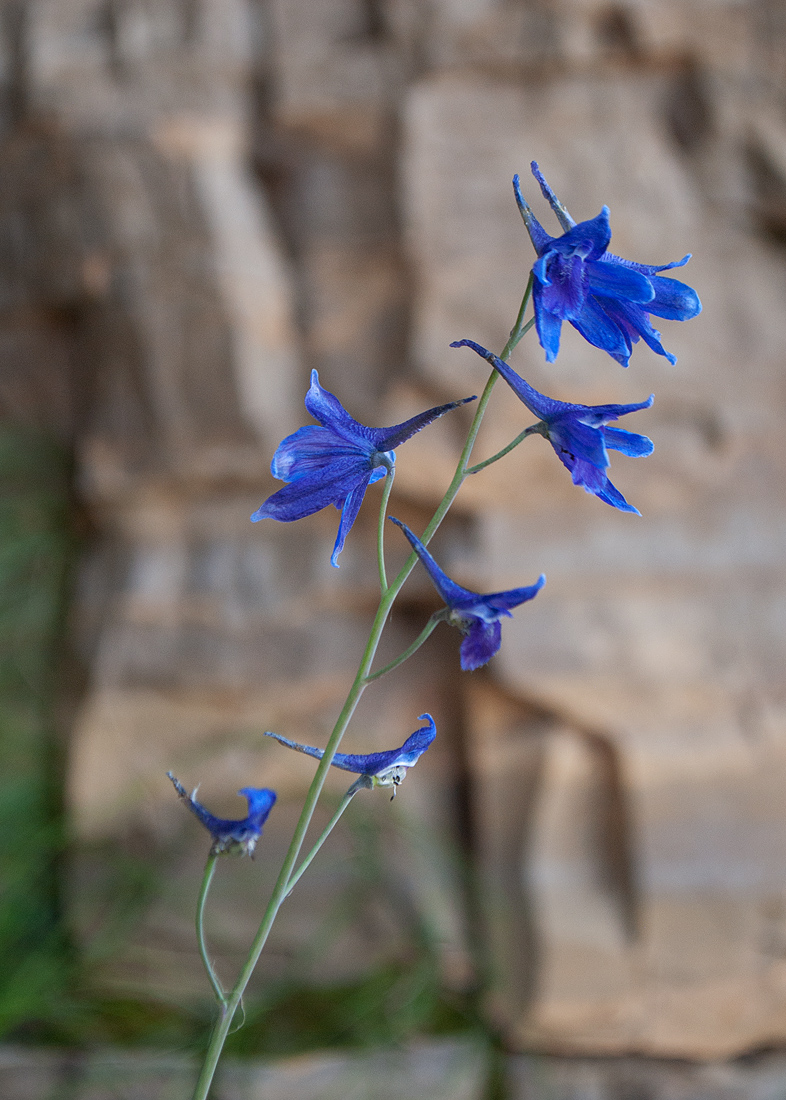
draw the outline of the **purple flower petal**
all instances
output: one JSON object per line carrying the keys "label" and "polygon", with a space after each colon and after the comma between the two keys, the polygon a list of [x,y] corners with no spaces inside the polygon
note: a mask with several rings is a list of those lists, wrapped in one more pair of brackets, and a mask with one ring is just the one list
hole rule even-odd
{"label": "purple flower petal", "polygon": [[501,641],[501,624],[498,619],[490,623],[475,618],[465,633],[460,646],[460,661],[462,669],[466,671],[473,671],[485,664],[496,654],[500,647]]}

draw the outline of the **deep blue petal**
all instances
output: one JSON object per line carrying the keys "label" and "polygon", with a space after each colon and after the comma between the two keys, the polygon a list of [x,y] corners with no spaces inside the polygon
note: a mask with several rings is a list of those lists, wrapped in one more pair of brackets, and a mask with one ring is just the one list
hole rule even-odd
{"label": "deep blue petal", "polygon": [[570,322],[590,344],[605,351],[624,366],[628,365],[631,348],[631,343],[626,331],[617,324],[615,320],[605,308],[606,299],[602,300],[591,294],[586,300],[584,308],[578,317],[572,318]]}
{"label": "deep blue petal", "polygon": [[334,464],[337,459],[351,458],[367,462],[374,449],[371,443],[361,446],[349,442],[324,426],[310,425],[301,428],[284,439],[277,448],[271,466],[272,475],[281,480],[289,482],[309,474],[324,471]]}
{"label": "deep blue petal", "polygon": [[476,618],[468,628],[462,640],[460,648],[460,662],[463,670],[472,671],[487,663],[494,654],[499,650],[501,642],[501,623],[497,620],[488,624]]}
{"label": "deep blue petal", "polygon": [[477,594],[457,584],[444,573],[426,547],[404,523],[393,517],[389,517],[392,522],[401,529],[413,547],[429,574],[440,595],[448,607],[458,606],[464,602],[478,600]]}
{"label": "deep blue petal", "polygon": [[368,484],[371,472],[366,464],[364,468],[357,460],[341,460],[328,472],[320,476],[315,474],[305,476],[287,484],[271,495],[251,517],[252,522],[257,522],[265,518],[272,518],[282,522],[290,522],[307,517],[331,504],[341,508],[347,497],[354,491],[362,487],[363,493]]}
{"label": "deep blue petal", "polygon": [[246,797],[248,804],[248,820],[252,819],[261,829],[277,799],[276,792],[270,789],[263,789],[248,787],[244,787],[237,793]]}
{"label": "deep blue petal", "polygon": [[[409,767],[414,765],[419,757],[426,751],[436,736],[435,724],[430,714],[426,713],[419,716],[421,720],[427,720],[428,724],[412,733],[400,748],[363,755],[336,753],[331,762],[332,766],[351,772],[373,776],[395,766]],[[280,743],[313,758],[320,759],[324,756],[324,750],[311,746],[300,744],[273,732],[266,731],[266,735],[272,737]]]}
{"label": "deep blue petal", "polygon": [[693,289],[680,281],[673,279],[654,276],[650,279],[655,293],[654,300],[645,307],[647,312],[666,319],[682,321],[690,319],[697,315],[701,312],[702,307],[699,297]]}
{"label": "deep blue petal", "polygon": [[608,504],[622,511],[639,515],[641,514],[638,509],[628,503],[624,497],[614,485],[606,478],[605,486],[595,494],[602,500]]}
{"label": "deep blue petal", "polygon": [[386,428],[368,429],[372,435],[377,451],[390,451],[411,437],[431,422],[448,412],[469,402],[476,400],[476,395],[464,399],[437,406],[423,412],[401,424]]}
{"label": "deep blue petal", "polygon": [[599,261],[587,261],[585,266],[590,287],[594,293],[641,303],[651,302],[655,296],[652,280],[636,270],[622,265]]}
{"label": "deep blue petal", "polygon": [[652,326],[647,312],[650,308],[651,303],[644,307],[631,303],[613,301],[609,299],[603,299],[603,305],[606,311],[629,335],[631,340],[635,342],[640,338],[655,352],[665,357],[673,365],[677,362],[676,357],[672,354],[667,352],[660,341],[660,333]]}
{"label": "deep blue petal", "polygon": [[611,427],[605,427],[603,431],[606,447],[616,450],[627,456],[636,457],[646,457],[653,452],[654,446],[651,440],[646,436]]}
{"label": "deep blue petal", "polygon": [[348,494],[343,504],[337,536],[331,557],[331,564],[338,569],[337,558],[343,549],[346,538],[356,519],[370,479],[366,479],[364,483],[360,484]]}
{"label": "deep blue petal", "polygon": [[532,585],[499,592],[474,596],[474,601],[458,602],[454,605],[456,609],[464,614],[480,619],[487,623],[494,621],[503,615],[510,617],[512,609],[527,601],[533,599],[544,585],[547,578],[542,573],[537,582]]}
{"label": "deep blue petal", "polygon": [[540,308],[562,320],[570,320],[580,314],[587,296],[588,284],[585,271],[586,265],[581,257],[573,255],[547,254],[550,258],[547,266],[548,282],[542,286],[539,296]]}
{"label": "deep blue petal", "polygon": [[586,260],[597,260],[605,253],[611,238],[608,207],[604,206],[597,217],[576,224],[560,237],[553,240],[549,246],[549,251],[577,255]]}
{"label": "deep blue petal", "polygon": [[312,370],[310,387],[305,399],[305,405],[308,412],[321,424],[349,442],[354,443],[364,449],[370,444],[369,430],[351,417],[336,397],[320,385],[317,370]]}
{"label": "deep blue petal", "polygon": [[604,441],[604,435],[601,429],[581,422],[575,415],[566,414],[558,419],[551,421],[548,428],[548,437],[558,455],[562,458],[563,455],[581,460],[603,470],[609,466],[609,460]]}
{"label": "deep blue petal", "polygon": [[540,344],[546,353],[546,362],[554,362],[559,352],[562,319],[554,314],[550,313],[545,307],[542,300],[542,289],[536,281],[533,290],[533,304],[536,322],[536,328]]}

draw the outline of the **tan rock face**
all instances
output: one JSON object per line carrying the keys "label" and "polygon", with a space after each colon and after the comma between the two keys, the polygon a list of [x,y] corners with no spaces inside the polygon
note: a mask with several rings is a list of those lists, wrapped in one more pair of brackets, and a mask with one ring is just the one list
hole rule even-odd
{"label": "tan rock face", "polygon": [[[415,913],[437,928],[445,979],[459,985],[470,975],[459,868],[470,857],[482,871],[493,977],[488,1007],[513,1044],[577,1051],[720,1057],[786,1038],[784,950],[784,503],[783,385],[786,171],[782,86],[786,36],[778,3],[543,3],[299,0],[124,3],[53,0],[25,3],[1,27],[0,113],[5,169],[0,189],[0,395],[9,416],[53,427],[75,444],[78,488],[92,527],[74,605],[74,637],[90,675],[71,743],[68,801],[84,842],[134,836],[172,875],[134,944],[107,970],[107,983],[199,995],[199,968],[183,969],[203,838],[167,788],[167,767],[220,812],[240,811],[233,792],[251,781],[279,787],[281,801],[264,834],[270,853],[283,851],[310,770],[258,736],[264,728],[323,744],[357,663],[378,589],[372,549],[378,488],[372,490],[336,572],[328,564],[338,517],[333,509],[293,526],[246,519],[274,487],[268,464],[278,440],[307,420],[302,404],[310,368],[366,423],[394,423],[433,403],[480,392],[488,374],[477,356],[447,345],[464,336],[500,350],[516,314],[533,256],[509,186],[514,171],[546,227],[557,229],[527,169],[534,158],[577,220],[609,204],[615,252],[646,263],[695,255],[682,276],[701,293],[705,312],[691,324],[661,323],[676,369],[640,345],[627,372],[565,325],[559,361],[548,367],[533,333],[517,349],[512,363],[534,386],[559,398],[591,403],[657,400],[628,424],[656,441],[646,463],[613,454],[611,477],[644,516],[621,515],[578,490],[540,436],[468,482],[434,552],[458,580],[485,592],[548,577],[547,589],[503,625],[503,648],[487,673],[458,677],[457,636],[441,626],[416,661],[367,693],[349,736],[352,750],[399,744],[427,708],[438,718],[440,737],[392,807],[380,800],[341,835],[277,934],[271,974],[317,935],[317,916],[364,882],[363,831],[379,838],[376,863],[342,939],[324,958],[321,979],[355,975],[371,960],[409,957]],[[420,530],[447,483],[461,439],[462,412],[401,449],[395,513]],[[259,890],[273,874],[259,850],[254,879],[232,864],[216,924],[224,966],[235,963],[253,928]],[[499,383],[475,455],[493,454],[530,422],[530,413]],[[436,603],[419,570],[379,657],[388,660],[408,644]],[[103,877],[88,858],[74,871],[76,923],[91,928]],[[479,827],[462,825],[460,791],[469,790]]]}

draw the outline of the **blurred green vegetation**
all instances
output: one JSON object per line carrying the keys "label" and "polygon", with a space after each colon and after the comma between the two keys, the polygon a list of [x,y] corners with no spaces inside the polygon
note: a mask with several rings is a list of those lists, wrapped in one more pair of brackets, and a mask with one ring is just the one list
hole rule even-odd
{"label": "blurred green vegetation", "polygon": [[65,1008],[70,981],[71,953],[60,908],[58,863],[64,850],[62,799],[62,741],[56,723],[58,676],[62,669],[62,642],[70,572],[76,549],[70,501],[70,463],[66,451],[49,437],[21,427],[0,428],[0,1035],[34,1030],[38,1019],[58,1016]]}

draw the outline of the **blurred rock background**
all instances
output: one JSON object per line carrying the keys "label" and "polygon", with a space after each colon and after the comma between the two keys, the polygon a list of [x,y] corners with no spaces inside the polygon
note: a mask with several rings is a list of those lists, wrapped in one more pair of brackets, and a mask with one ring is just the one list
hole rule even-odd
{"label": "blurred rock background", "polygon": [[[233,792],[245,784],[275,786],[281,795],[255,862],[222,864],[208,919],[221,971],[230,976],[243,955],[312,770],[259,735],[265,729],[323,744],[355,669],[375,600],[374,505],[370,499],[335,571],[328,563],[338,517],[332,510],[294,526],[247,522],[274,485],[269,458],[282,436],[304,422],[302,401],[311,367],[361,421],[391,424],[429,405],[478,392],[486,376],[476,356],[447,346],[465,336],[499,350],[514,319],[533,254],[509,189],[516,170],[538,214],[554,228],[527,167],[534,157],[577,220],[610,205],[616,253],[660,264],[693,251],[685,276],[705,303],[697,321],[660,326],[677,367],[638,346],[628,372],[566,330],[558,363],[547,367],[534,336],[522,342],[513,363],[538,389],[591,403],[657,399],[630,427],[653,436],[656,454],[644,464],[617,459],[612,476],[644,518],[619,514],[577,490],[540,440],[470,482],[435,545],[449,572],[482,591],[550,578],[544,593],[505,625],[502,652],[484,672],[460,675],[456,636],[440,628],[417,658],[368,692],[345,743],[351,752],[401,743],[426,708],[436,715],[440,737],[392,805],[379,793],[360,799],[284,911],[259,972],[239,1053],[289,1050],[301,1015],[313,1024],[312,1045],[390,1041],[421,1031],[479,1030],[509,1051],[721,1060],[786,1042],[786,719],[782,668],[785,636],[786,14],[779,0],[5,0],[0,7],[0,380],[5,575],[2,580],[3,786],[5,977],[0,1016],[14,1038],[182,1041],[209,1013],[191,922],[207,841],[171,793],[169,767],[217,813],[242,814]],[[459,413],[401,449],[395,512],[419,530],[445,489],[461,438]],[[415,573],[383,644],[389,659],[409,643],[435,605],[429,584]],[[520,403],[498,391],[479,446],[490,455],[522,428]],[[673,1071],[647,1068],[640,1096],[722,1095],[679,1089]],[[548,1096],[580,1096],[589,1066],[555,1071]],[[530,1062],[509,1073],[510,1095],[540,1095]],[[631,1061],[585,1086],[616,1097]]]}

